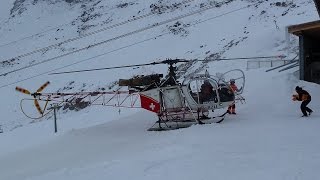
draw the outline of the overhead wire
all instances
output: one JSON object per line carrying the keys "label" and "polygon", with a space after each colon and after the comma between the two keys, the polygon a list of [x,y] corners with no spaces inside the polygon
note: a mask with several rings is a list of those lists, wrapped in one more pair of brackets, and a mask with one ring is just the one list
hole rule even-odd
{"label": "overhead wire", "polygon": [[[167,34],[170,34],[170,32],[166,32],[168,33],[164,33],[142,41],[125,46],[122,47],[105,53],[95,56],[79,61],[62,67],[47,71],[43,73],[42,73],[26,78],[10,83],[0,86],[0,89],[7,87],[11,85],[17,84],[17,83],[32,79],[38,77],[55,71],[78,64],[82,62],[90,60],[95,58],[100,57],[113,52],[130,47],[131,46],[145,42]],[[244,7],[231,11],[231,12],[235,12],[240,10],[243,9],[244,9]],[[247,8],[248,8],[258,3],[255,3],[250,5],[244,6]],[[221,15],[220,15],[210,18],[210,20],[216,18],[221,17]],[[230,14],[230,12],[227,12],[223,14]],[[201,22],[197,23],[198,24]],[[205,22],[204,20],[203,22]]]}
{"label": "overhead wire", "polygon": [[[30,52],[19,55],[15,57],[10,58],[5,60],[2,60],[0,63],[9,61],[13,59],[17,59],[25,57],[41,52],[45,52],[52,49],[60,46],[64,44],[68,43],[96,34],[113,28],[124,25],[131,22],[142,19],[155,14],[157,12],[150,12],[150,13],[132,18],[122,22],[111,25],[101,29],[84,34],[81,35],[76,37],[65,40],[61,42],[56,43],[49,46],[38,49],[35,50]],[[187,0],[185,1],[184,1],[180,4],[185,4],[193,1],[195,0]]]}
{"label": "overhead wire", "polygon": [[[138,33],[157,27],[174,21],[202,12],[211,9],[215,7],[214,5],[210,5],[210,6],[202,8],[199,10],[195,11],[182,15],[157,23],[155,23],[151,25],[145,27],[116,37],[99,42],[82,48],[57,56],[47,59],[38,63],[32,64],[16,69],[3,73],[0,74],[0,76],[4,76],[9,74],[32,67],[51,61],[62,57],[66,56],[85,50],[113,41]],[[221,16],[247,8],[255,4],[251,4],[223,14],[216,17],[215,18],[221,17]],[[202,22],[197,23],[198,24]]]}
{"label": "overhead wire", "polygon": [[[21,38],[17,40],[9,41],[11,42],[5,43],[0,45],[0,48],[6,46],[22,41],[27,39],[34,38],[32,37],[38,36],[45,33],[49,32],[58,28],[60,28],[69,24],[71,23],[64,23],[66,24],[62,24],[57,26],[43,31],[27,36]],[[108,9],[106,10],[109,11],[114,9],[117,7],[113,7]],[[11,59],[13,59],[12,57]]]}
{"label": "overhead wire", "polygon": [[162,36],[166,34],[170,34],[169,33],[168,31],[167,33],[155,36],[138,42],[125,46],[121,47],[111,51],[106,52],[102,54],[97,55],[89,58],[84,59],[80,61],[75,62],[61,67],[54,69],[41,73],[23,79],[10,83],[0,86],[0,90],[1,89],[5,87],[9,87],[8,86],[16,84],[21,82],[45,75],[52,72],[68,67],[78,64],[82,62],[97,58],[111,53],[114,52],[130,47],[144,42],[149,41]]}

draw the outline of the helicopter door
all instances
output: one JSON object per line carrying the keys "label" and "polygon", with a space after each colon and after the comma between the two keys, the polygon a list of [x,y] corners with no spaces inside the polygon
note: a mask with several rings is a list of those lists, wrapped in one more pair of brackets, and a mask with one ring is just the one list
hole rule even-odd
{"label": "helicopter door", "polygon": [[205,104],[218,103],[219,101],[219,99],[217,95],[217,83],[212,80],[207,78],[202,78],[204,79],[194,79],[189,82],[189,93],[193,99],[197,104]]}
{"label": "helicopter door", "polygon": [[183,107],[182,99],[180,91],[178,88],[179,87],[169,87],[167,88],[163,88],[162,91],[162,96],[164,107],[165,107],[167,111],[172,111],[177,110]]}

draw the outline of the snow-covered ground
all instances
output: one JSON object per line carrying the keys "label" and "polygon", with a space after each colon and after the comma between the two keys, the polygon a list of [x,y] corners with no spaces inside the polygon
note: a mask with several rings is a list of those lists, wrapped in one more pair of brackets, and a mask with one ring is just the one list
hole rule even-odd
{"label": "snow-covered ground", "polygon": [[[95,68],[144,63],[171,58],[202,59],[216,54],[223,58],[280,55],[285,55],[290,59],[297,54],[297,38],[292,36],[288,45],[285,33],[285,26],[315,20],[319,18],[312,0],[286,1],[283,5],[274,0],[264,1],[255,6],[247,6],[258,1],[249,0],[219,1],[224,3],[218,7],[158,26],[156,24],[196,11],[215,2],[208,0],[191,1],[178,8],[170,5],[184,1],[159,1],[153,0],[147,3],[141,0],[129,2],[119,1],[94,1],[67,4],[62,0],[34,1],[29,0],[23,1],[18,0],[26,9],[19,15],[16,10],[11,16],[8,7],[12,7],[13,0],[1,2],[0,55],[1,62],[0,70],[1,74],[29,66],[30,67],[0,77],[0,91],[2,95],[0,105],[0,124],[5,133],[0,133],[0,180],[17,180],[64,179],[68,180],[105,179],[260,179],[315,179],[319,176],[316,169],[320,163],[319,144],[318,138],[320,134],[317,128],[320,124],[319,120],[319,85],[300,81],[292,74],[297,68],[280,73],[274,71],[266,73],[264,69],[246,70],[246,61],[219,61],[208,63],[206,66],[210,73],[224,72],[235,68],[245,70],[246,86],[243,96],[247,99],[245,104],[237,104],[237,115],[226,117],[222,124],[196,125],[189,128],[162,132],[152,132],[146,131],[157,119],[152,113],[138,109],[123,109],[94,106],[75,112],[71,111],[67,112],[58,111],[58,134],[53,134],[53,118],[36,121],[28,120],[20,111],[19,101],[26,95],[14,91],[15,85],[33,91],[49,79],[51,82],[44,92],[55,92],[66,87],[68,92],[95,90],[102,87],[108,88],[112,83],[120,78],[129,78],[133,75],[157,73],[166,73],[168,67],[164,65],[65,75],[48,75],[48,72]],[[303,87],[312,94],[312,101],[309,106],[315,111],[309,118],[301,118],[300,104],[290,100],[296,85]],[[40,53],[26,55],[29,52],[117,24],[118,25],[100,33],[80,39]],[[162,13],[157,13],[129,23],[122,23],[135,17],[145,15],[155,10],[151,4],[168,5]],[[77,53],[71,52],[109,39],[109,42]],[[8,64],[2,61],[24,54],[25,56]],[[123,37],[121,36],[148,27],[149,29]],[[24,40],[20,39],[40,32],[45,32]],[[55,59],[50,59],[67,53],[73,54]],[[198,63],[188,71],[198,68]],[[82,18],[90,18],[85,23]]]}
{"label": "snow-covered ground", "polygon": [[[320,134],[317,129],[320,124],[317,110],[320,106],[319,99],[319,85],[297,81],[295,77],[287,73],[266,73],[262,70],[246,70],[247,84],[245,96],[246,104],[237,104],[237,115],[229,115],[222,124],[196,125],[189,128],[162,132],[152,132],[146,131],[156,120],[153,114],[145,111],[140,111],[129,116],[118,119],[92,109],[97,115],[75,117],[79,122],[100,120],[101,124],[95,126],[63,131],[65,120],[58,120],[60,132],[54,136],[53,129],[53,122],[45,121],[4,134],[0,136],[1,145],[1,179],[28,179],[32,180],[53,179],[83,180],[88,179],[210,179],[314,179],[318,178],[317,169],[320,164],[319,142],[318,138]],[[302,118],[298,103],[291,102],[291,95],[296,84],[302,86],[311,93],[313,100],[309,106],[316,112],[307,118]]]}

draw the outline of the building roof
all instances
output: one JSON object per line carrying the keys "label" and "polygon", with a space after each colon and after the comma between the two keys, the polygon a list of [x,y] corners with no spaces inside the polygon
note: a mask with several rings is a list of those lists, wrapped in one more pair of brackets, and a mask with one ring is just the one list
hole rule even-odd
{"label": "building roof", "polygon": [[[312,37],[316,37],[314,38],[320,39],[320,20],[317,21],[309,22],[301,24],[289,26],[288,28],[288,32],[298,36],[301,35],[306,35]],[[320,0],[316,0],[316,1],[320,1]]]}

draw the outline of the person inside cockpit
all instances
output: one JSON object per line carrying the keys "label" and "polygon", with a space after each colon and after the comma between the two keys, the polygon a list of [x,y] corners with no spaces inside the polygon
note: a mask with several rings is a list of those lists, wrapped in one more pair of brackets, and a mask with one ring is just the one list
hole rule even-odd
{"label": "person inside cockpit", "polygon": [[211,101],[215,100],[214,99],[214,97],[215,91],[214,93],[213,86],[211,84],[208,80],[205,80],[203,84],[201,85],[200,94],[200,103]]}

